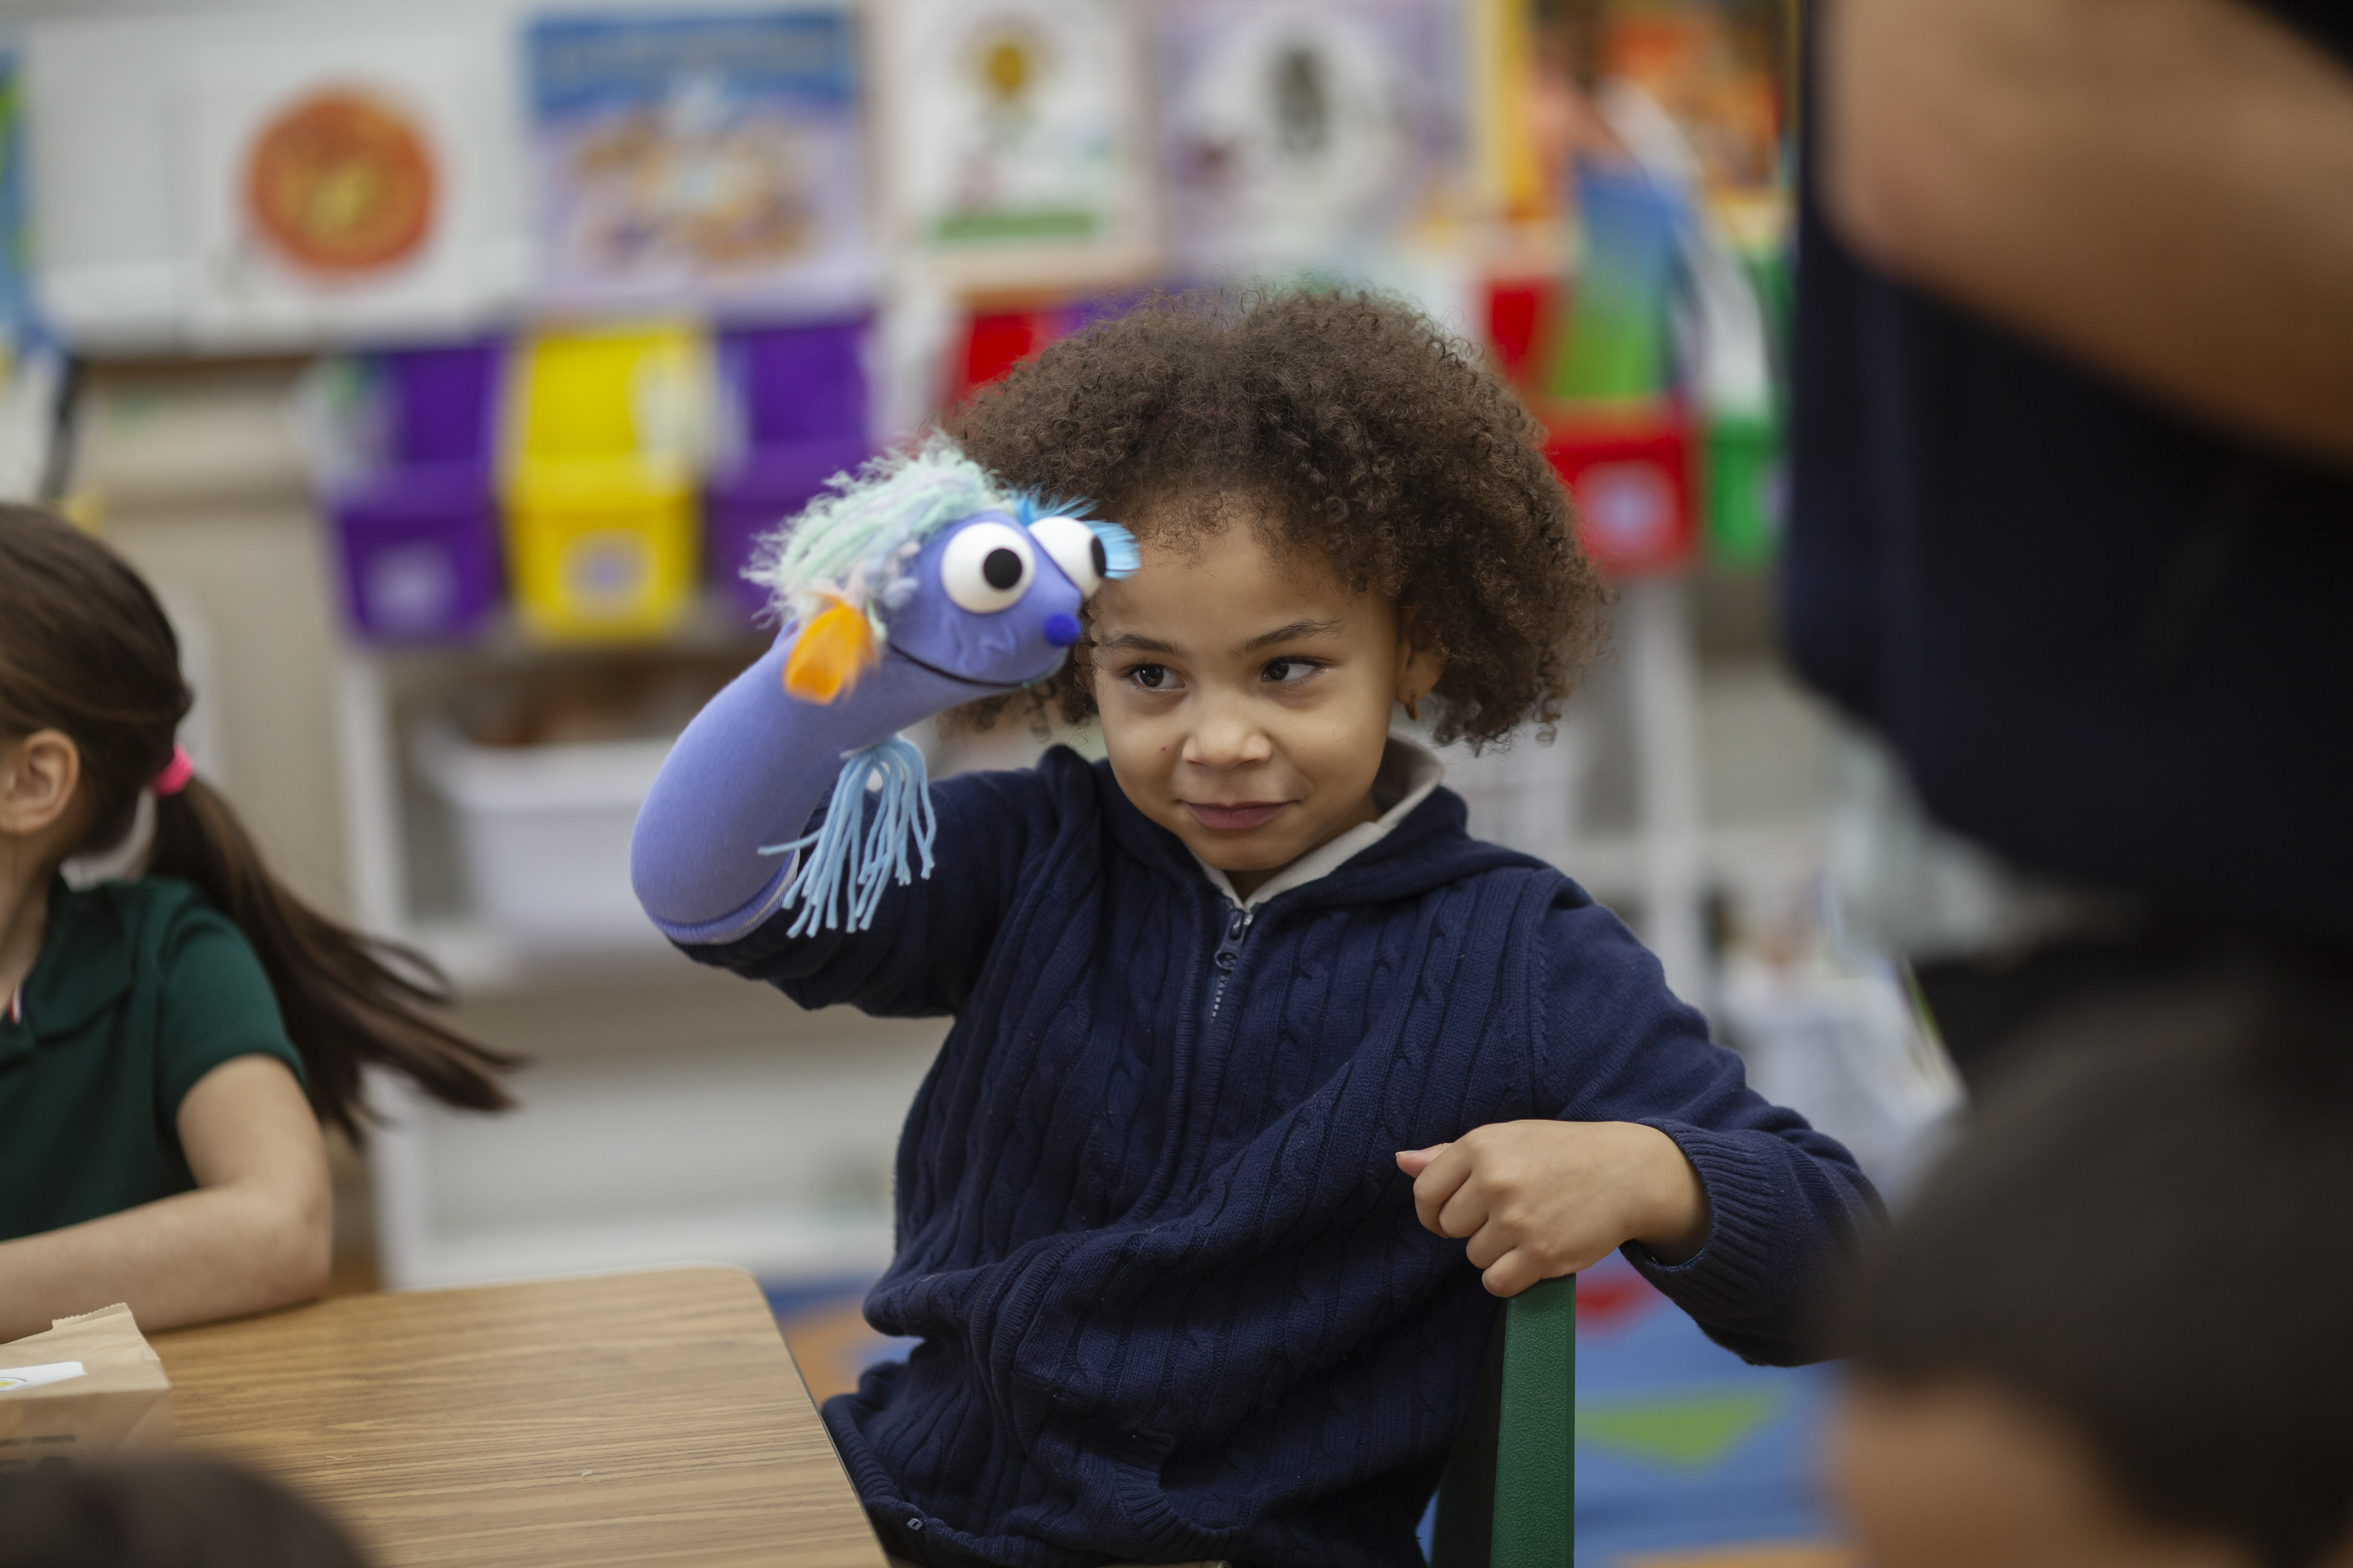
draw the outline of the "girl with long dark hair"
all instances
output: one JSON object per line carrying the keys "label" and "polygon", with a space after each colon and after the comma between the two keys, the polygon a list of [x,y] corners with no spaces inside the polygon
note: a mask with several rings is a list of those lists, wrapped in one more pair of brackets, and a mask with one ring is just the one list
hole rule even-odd
{"label": "girl with long dark hair", "polygon": [[[371,941],[310,909],[273,879],[225,798],[195,773],[174,735],[191,703],[174,631],[149,587],[109,549],[44,511],[0,505],[0,1342],[47,1327],[52,1318],[127,1300],[146,1330],[264,1310],[320,1294],[327,1279],[332,1208],[321,1123],[362,1134],[361,1069],[372,1062],[404,1072],[445,1103],[491,1110],[509,1104],[496,1073],[510,1063],[445,1027],[431,1012],[448,997],[439,976],[419,955]],[[119,847],[133,829],[142,795],[153,800],[153,837],[142,875],[73,889],[58,874],[67,860]]]}

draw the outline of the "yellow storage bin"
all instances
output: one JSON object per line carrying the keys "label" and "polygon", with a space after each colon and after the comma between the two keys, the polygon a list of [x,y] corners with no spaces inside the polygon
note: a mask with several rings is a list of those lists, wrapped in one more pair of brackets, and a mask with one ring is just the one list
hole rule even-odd
{"label": "yellow storage bin", "polygon": [[525,626],[557,641],[658,637],[678,625],[692,605],[699,579],[699,464],[709,431],[709,354],[701,330],[683,324],[656,324],[575,332],[547,332],[526,339],[517,358],[504,488],[507,534],[517,609]]}
{"label": "yellow storage bin", "polygon": [[516,466],[506,512],[517,609],[527,628],[556,641],[658,637],[674,627],[691,606],[699,576],[699,492],[691,475],[630,459],[523,459]]}

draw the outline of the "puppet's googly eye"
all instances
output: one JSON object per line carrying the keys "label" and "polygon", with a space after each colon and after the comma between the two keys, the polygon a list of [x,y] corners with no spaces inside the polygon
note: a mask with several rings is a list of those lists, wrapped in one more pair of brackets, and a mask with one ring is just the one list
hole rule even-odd
{"label": "puppet's googly eye", "polygon": [[950,539],[940,559],[941,583],[951,600],[966,610],[979,614],[999,613],[1021,600],[1035,574],[1035,558],[1030,541],[1023,531],[1008,523],[987,521],[969,525]]}
{"label": "puppet's googly eye", "polygon": [[1100,588],[1107,574],[1108,564],[1104,544],[1094,530],[1076,519],[1057,516],[1043,518],[1029,525],[1029,533],[1085,598],[1089,598]]}

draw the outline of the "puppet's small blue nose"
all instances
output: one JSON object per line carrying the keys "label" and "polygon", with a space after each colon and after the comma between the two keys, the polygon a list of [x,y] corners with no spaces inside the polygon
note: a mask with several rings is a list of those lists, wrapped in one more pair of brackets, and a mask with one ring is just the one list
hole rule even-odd
{"label": "puppet's small blue nose", "polygon": [[1049,645],[1060,647],[1067,647],[1076,643],[1082,636],[1082,627],[1077,618],[1068,614],[1057,613],[1048,616],[1043,623],[1042,633]]}

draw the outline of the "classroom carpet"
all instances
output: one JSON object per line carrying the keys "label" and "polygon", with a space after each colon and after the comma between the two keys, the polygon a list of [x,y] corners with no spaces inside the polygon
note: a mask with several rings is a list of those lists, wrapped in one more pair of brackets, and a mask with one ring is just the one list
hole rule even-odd
{"label": "classroom carpet", "polygon": [[[1752,1368],[1713,1343],[1622,1260],[1613,1258],[1578,1279],[1577,1556],[1581,1568],[1859,1568],[1861,1557],[1841,1542],[1819,1489],[1819,1438],[1832,1376],[1826,1370]],[[769,1297],[810,1391],[818,1401],[850,1389],[866,1365],[903,1352],[912,1342],[886,1337],[866,1325],[858,1309],[867,1281],[851,1279],[770,1289]]]}

